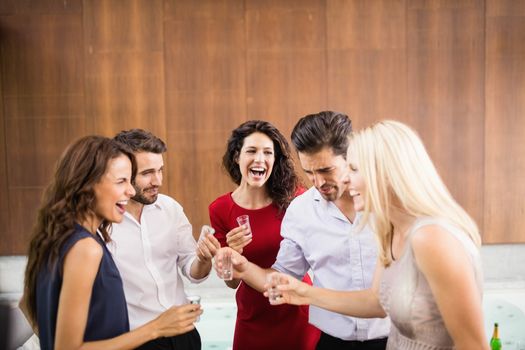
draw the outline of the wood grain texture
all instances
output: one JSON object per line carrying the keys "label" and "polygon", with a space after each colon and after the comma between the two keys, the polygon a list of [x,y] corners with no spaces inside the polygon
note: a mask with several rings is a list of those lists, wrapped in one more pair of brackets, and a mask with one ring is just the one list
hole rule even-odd
{"label": "wood grain texture", "polygon": [[274,1],[259,2],[255,1],[246,3],[247,62],[246,66],[247,76],[246,88],[247,100],[247,113],[250,119],[264,119],[273,123],[288,137],[297,120],[304,115],[326,109],[327,96],[325,40],[326,36],[326,19],[324,1],[292,1],[285,3]]}
{"label": "wood grain texture", "polygon": [[27,254],[28,248],[37,211],[39,207],[44,188],[43,187],[10,188],[8,191],[8,198],[12,199],[10,202],[10,216],[8,230],[11,234],[8,243],[6,255],[21,254]]}
{"label": "wood grain texture", "polygon": [[2,0],[0,3],[0,15],[9,14],[33,14],[31,15],[40,14],[57,14],[82,13],[82,0],[40,0],[36,1],[32,0]]}
{"label": "wood grain texture", "polygon": [[[0,256],[5,255],[9,255],[12,250],[11,244],[12,246],[12,241],[16,239],[16,236],[8,234],[11,232],[8,230],[9,220],[9,196],[4,200],[0,201],[0,227],[2,228],[0,231],[0,241],[2,242],[0,245]],[[4,113],[3,98],[0,98],[0,191],[5,194],[8,191],[7,178],[6,144],[5,143],[6,137],[4,125]],[[0,79],[0,96],[3,96],[2,83],[2,79]]]}
{"label": "wood grain texture", "polygon": [[427,1],[424,7],[419,1],[409,1],[408,6],[408,91],[409,121],[420,134],[440,174],[454,197],[481,226],[483,222],[484,178],[483,165],[484,157],[484,9],[482,1],[451,2],[445,1]]}
{"label": "wood grain texture", "polygon": [[[70,96],[77,97],[83,93],[83,82],[82,28],[81,15],[22,15],[2,16],[2,38],[1,42],[2,58],[3,92],[5,97],[15,97],[19,98],[45,96],[68,98]],[[6,107],[8,110],[13,109],[8,99]],[[6,118],[17,118],[13,115],[7,115]]]}
{"label": "wood grain texture", "polygon": [[368,125],[373,122],[384,118],[403,119],[407,115],[407,62],[406,5],[405,1],[337,1],[327,1],[327,20],[328,92],[329,106],[336,110],[344,112],[351,117],[355,129]]}
{"label": "wood grain texture", "polygon": [[166,141],[169,149],[165,156],[166,172],[163,190],[182,204],[198,235],[199,226],[208,221],[207,206],[214,198],[235,188],[221,167],[221,159],[231,130],[247,119],[263,119],[272,122],[287,138],[300,116],[328,109],[349,113],[356,129],[384,118],[404,120],[419,132],[446,184],[455,197],[479,223],[486,243],[525,242],[525,236],[518,231],[525,223],[525,186],[521,178],[525,170],[525,24],[525,2],[509,0],[205,0],[67,0],[0,0],[0,187],[9,199],[0,205],[0,224],[3,228],[0,254],[24,254],[29,231],[42,188],[49,180],[53,166],[66,145],[78,137],[96,132],[110,137],[120,130],[138,127],[150,130]]}
{"label": "wood grain texture", "polygon": [[102,0],[91,2],[86,2],[84,11],[86,98],[86,113],[93,132],[111,136],[124,129],[137,128],[148,129],[160,137],[165,138],[164,56],[163,15],[163,4],[161,0],[152,0],[116,1]]}
{"label": "wood grain texture", "polygon": [[221,165],[221,159],[225,149],[226,142],[230,132],[222,131],[201,130],[193,133],[187,132],[168,132],[169,148],[167,155],[168,165],[167,170],[171,175],[171,180],[169,184],[169,192],[177,201],[183,205],[185,212],[193,226],[195,239],[199,237],[200,227],[204,224],[209,224],[209,218],[207,208],[209,204],[219,196],[236,188]]}
{"label": "wood grain texture", "polygon": [[7,160],[8,167],[7,174],[9,188],[41,187],[49,184],[56,163],[66,146],[75,140],[86,134],[82,121],[73,119],[47,118],[49,119],[7,119],[5,125],[6,136]]}
{"label": "wood grain texture", "polygon": [[56,161],[67,144],[85,133],[83,86],[83,54],[82,15],[79,7],[61,6],[50,1],[40,3],[34,7],[28,7],[25,2],[18,3],[13,14],[0,17],[1,24],[0,59],[2,80],[3,120],[3,130],[5,136],[2,140],[3,148],[2,157],[6,165],[5,173],[8,214],[8,221],[3,228],[9,238],[1,249],[0,254],[20,254],[26,252],[29,237],[39,203],[42,187],[48,183]]}
{"label": "wood grain texture", "polygon": [[525,224],[525,183],[522,178],[525,171],[525,9],[524,2],[516,1],[487,1],[486,42],[485,46],[486,54],[486,79],[485,83],[486,97],[485,138],[485,151],[484,168],[485,172],[484,241],[488,243],[515,242],[524,242],[523,228]]}
{"label": "wood grain texture", "polygon": [[246,119],[245,88],[245,33],[244,10],[241,2],[233,1],[205,1],[199,4],[190,2],[166,2],[165,39],[166,77],[166,127],[168,134],[167,141],[169,148],[167,155],[170,180],[165,186],[165,190],[182,204],[188,217],[194,226],[194,232],[197,238],[200,225],[209,222],[207,207],[216,197],[232,188],[230,181],[221,171],[220,163],[227,139],[232,129]]}

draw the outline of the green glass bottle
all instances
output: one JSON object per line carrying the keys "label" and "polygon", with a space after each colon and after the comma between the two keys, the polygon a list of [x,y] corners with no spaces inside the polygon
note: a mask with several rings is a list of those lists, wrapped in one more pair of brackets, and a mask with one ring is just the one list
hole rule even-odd
{"label": "green glass bottle", "polygon": [[499,328],[498,323],[495,323],[492,337],[490,341],[491,350],[501,350],[502,348],[501,341],[499,337]]}

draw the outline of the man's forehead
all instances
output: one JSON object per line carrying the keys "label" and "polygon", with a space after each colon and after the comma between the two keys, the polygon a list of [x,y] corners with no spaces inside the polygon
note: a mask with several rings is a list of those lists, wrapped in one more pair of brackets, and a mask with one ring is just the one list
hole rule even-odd
{"label": "man's forehead", "polygon": [[163,165],[163,156],[164,155],[155,153],[149,152],[139,152],[134,154],[137,162],[137,166],[141,169],[148,168],[155,168],[162,167]]}
{"label": "man's forehead", "polygon": [[340,166],[343,160],[344,164],[344,157],[340,155],[335,155],[331,149],[332,148],[324,148],[318,152],[310,153],[306,153],[298,152],[298,156],[303,169],[308,170],[316,170]]}

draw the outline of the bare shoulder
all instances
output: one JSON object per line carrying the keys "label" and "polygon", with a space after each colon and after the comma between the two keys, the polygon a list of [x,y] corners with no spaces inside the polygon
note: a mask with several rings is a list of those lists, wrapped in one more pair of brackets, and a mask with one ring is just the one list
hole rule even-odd
{"label": "bare shoulder", "polygon": [[411,241],[412,247],[417,263],[423,267],[427,265],[432,265],[439,262],[440,265],[448,263],[454,264],[464,262],[467,258],[467,254],[461,242],[450,232],[440,225],[433,225],[427,225],[420,228],[412,234]]}
{"label": "bare shoulder", "polygon": [[87,237],[82,239],[81,239],[74,244],[69,251],[66,256],[65,263],[72,262],[83,264],[97,263],[101,260],[103,253],[102,246],[93,239]]}

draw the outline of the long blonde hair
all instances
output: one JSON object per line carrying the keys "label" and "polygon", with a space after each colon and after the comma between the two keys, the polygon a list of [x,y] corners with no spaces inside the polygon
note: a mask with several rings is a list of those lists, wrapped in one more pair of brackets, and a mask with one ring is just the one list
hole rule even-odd
{"label": "long blonde hair", "polygon": [[353,155],[357,163],[358,170],[363,177],[366,188],[364,195],[364,223],[368,222],[372,214],[374,220],[370,220],[380,244],[379,257],[384,266],[389,266],[392,261],[391,254],[391,242],[393,231],[390,216],[391,205],[394,201],[410,214],[416,217],[426,216],[442,218],[447,220],[462,230],[479,246],[481,241],[477,226],[473,220],[453,198],[437,172],[421,140],[413,130],[404,124],[396,121],[385,120],[363,129],[351,135],[348,152]]}

